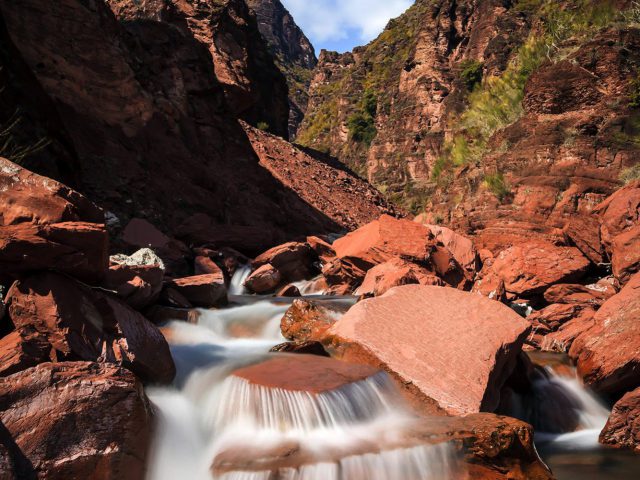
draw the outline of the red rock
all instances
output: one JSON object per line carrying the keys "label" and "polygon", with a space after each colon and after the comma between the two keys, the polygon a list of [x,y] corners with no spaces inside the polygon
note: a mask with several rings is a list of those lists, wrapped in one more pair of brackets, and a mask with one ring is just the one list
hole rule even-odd
{"label": "red rock", "polygon": [[407,260],[424,263],[429,261],[435,243],[432,232],[426,227],[409,220],[399,220],[384,214],[382,217],[335,241],[333,245],[338,257],[351,263],[365,272],[376,265],[398,257]]}
{"label": "red rock", "polygon": [[540,343],[540,349],[544,351],[549,351],[563,353],[570,353],[572,347],[576,339],[583,333],[593,327],[594,323],[594,318],[595,312],[585,308],[578,317],[572,319],[561,325],[557,331],[547,334]]}
{"label": "red rock", "polygon": [[104,283],[105,288],[112,290],[130,306],[135,309],[140,310],[156,302],[160,295],[163,286],[164,272],[163,268],[158,265],[141,265],[137,266],[116,264],[109,267]]}
{"label": "red rock", "polygon": [[326,264],[332,261],[336,256],[335,251],[331,245],[327,242],[318,237],[310,236],[306,238],[307,243],[310,247],[316,254],[322,263],[322,264]]}
{"label": "red rock", "polygon": [[413,396],[434,410],[443,410],[449,413],[460,414],[494,410],[500,402],[500,390],[514,368],[523,343],[529,332],[529,325],[518,315],[507,307],[478,295],[462,292],[451,288],[409,285],[392,289],[383,296],[359,302],[346,313],[326,334],[324,345],[331,353],[344,360],[370,364],[385,369]]}
{"label": "red rock", "polygon": [[25,223],[40,225],[71,222],[82,222],[104,224],[104,212],[79,193],[54,180],[36,174],[0,156],[0,203],[2,207],[0,214],[0,227]]}
{"label": "red rock", "polygon": [[298,355],[278,357],[249,367],[234,370],[233,375],[244,379],[255,385],[271,388],[275,388],[290,391],[300,391],[314,393],[318,393],[336,390],[348,384],[364,380],[380,372],[377,369],[366,365],[353,364],[316,356]]}
{"label": "red rock", "polygon": [[145,381],[164,383],[171,382],[175,374],[175,368],[167,343],[154,325],[137,312],[116,298],[88,288],[67,277],[51,273],[43,273],[15,283],[7,294],[10,318],[17,329],[31,328],[44,335],[51,344],[58,359],[74,359],[79,358],[83,360],[116,363],[130,369]]}
{"label": "red rock", "polygon": [[564,234],[568,241],[576,247],[594,264],[600,264],[604,262],[604,254],[600,236],[600,222],[597,216],[593,215],[574,216],[568,221],[564,228]]}
{"label": "red rock", "polygon": [[600,215],[602,223],[601,231],[603,244],[609,250],[615,237],[632,227],[636,226],[640,221],[640,181],[636,181],[619,190],[609,197],[603,202],[597,206],[594,212]]}
{"label": "red rock", "polygon": [[314,275],[315,269],[313,265],[317,258],[316,254],[307,243],[290,242],[273,248],[256,257],[254,261],[254,266],[259,267],[266,264],[270,264],[278,270],[281,274],[283,279],[289,282],[294,282],[310,278]]}
{"label": "red rock", "polygon": [[349,304],[338,302],[317,301],[304,299],[295,299],[291,306],[286,312],[281,321],[281,330],[284,337],[288,340],[299,343],[311,341],[321,341],[326,331],[349,309]]}
{"label": "red rock", "polygon": [[227,292],[222,274],[210,274],[181,278],[172,280],[167,283],[168,287],[186,298],[191,304],[205,308],[216,307],[226,305],[227,301]]}
{"label": "red rock", "polygon": [[15,331],[0,339],[0,377],[8,376],[42,363],[50,361],[51,347],[45,336],[31,329],[24,329],[21,331]]}
{"label": "red rock", "polygon": [[550,303],[575,304],[588,304],[600,306],[609,298],[613,295],[611,291],[603,291],[596,287],[590,287],[577,284],[558,284],[552,286],[544,292],[544,300]]}
{"label": "red rock", "polygon": [[161,304],[171,307],[185,309],[189,309],[193,307],[190,301],[181,293],[173,288],[169,288],[165,286],[162,291],[159,300]]}
{"label": "red rock", "polygon": [[634,450],[635,452],[640,453],[640,387],[635,390],[628,393],[617,402],[614,407],[606,425],[600,435],[600,443],[618,448]]}
{"label": "red rock", "polygon": [[[375,441],[350,442],[341,448],[310,449],[305,443],[292,440],[278,444],[231,447],[219,451],[213,461],[212,471],[217,477],[232,472],[251,472],[269,479],[283,470],[301,473],[301,467],[313,464],[340,465],[342,459],[348,458],[352,460],[368,454],[378,454],[380,450],[397,452],[404,449],[450,442],[454,459],[449,465],[454,471],[454,478],[480,480],[552,480],[553,476],[538,456],[533,441],[533,427],[516,419],[486,413],[469,415],[464,417],[432,417],[424,419],[417,419],[399,435],[383,435]],[[460,460],[462,470],[457,476],[455,470]]]}
{"label": "red rock", "polygon": [[223,275],[221,268],[215,263],[213,259],[208,256],[197,256],[194,260],[194,271],[195,275],[203,275],[210,274]]}
{"label": "red rock", "polygon": [[595,313],[594,306],[587,304],[572,304],[553,304],[530,315],[527,319],[533,326],[532,333],[526,343],[544,351],[551,351],[568,352],[575,338],[592,326]]}
{"label": "red rock", "polygon": [[286,342],[275,346],[269,351],[275,353],[290,353],[314,355],[328,357],[330,356],[324,349],[324,348],[320,342],[312,341],[299,343],[291,342]]}
{"label": "red rock", "polygon": [[282,276],[278,269],[277,269],[270,264],[265,264],[255,270],[244,282],[245,287],[254,293],[260,294],[264,294],[272,292],[281,284]]}
{"label": "red rock", "polygon": [[342,295],[352,293],[362,282],[365,277],[366,272],[361,269],[348,260],[336,258],[322,267],[322,275],[330,291],[334,294]]}
{"label": "red rock", "polygon": [[448,228],[434,225],[427,225],[438,243],[446,248],[451,254],[456,263],[461,267],[467,281],[473,282],[479,268],[479,257],[475,246],[471,240],[459,234]]}
{"label": "red rock", "polygon": [[543,293],[550,286],[557,283],[568,283],[582,279],[590,264],[576,247],[560,247],[544,242],[536,241],[516,245],[500,253],[497,257],[492,267],[494,271],[504,282],[506,291],[521,296]]}
{"label": "red rock", "polygon": [[640,270],[640,223],[637,225],[622,233],[613,238],[611,245],[612,258],[611,258],[613,274],[623,285],[629,280],[631,276]]}
{"label": "red rock", "polygon": [[575,348],[579,351],[578,370],[583,377],[586,384],[598,392],[614,395],[622,394],[640,384],[640,319],[640,274],[636,274],[618,294],[608,300],[595,315],[595,325],[576,340],[580,344]]}
{"label": "red rock", "polygon": [[281,288],[276,294],[277,297],[300,297],[301,293],[298,287],[292,284],[290,284]]}
{"label": "red rock", "polygon": [[444,286],[444,282],[439,278],[425,269],[417,265],[397,259],[376,266],[368,271],[362,284],[357,290],[355,294],[362,295],[378,296],[382,295],[392,288],[397,286],[413,284]]}
{"label": "red rock", "polygon": [[139,381],[130,372],[113,365],[77,362],[73,363],[43,364],[0,380],[0,421],[3,427],[3,434],[0,443],[4,445],[11,461],[0,465],[0,478],[19,478],[84,479],[89,478],[135,480],[145,477],[146,455],[151,438],[152,410]]}
{"label": "red rock", "polygon": [[490,299],[502,302],[506,300],[505,282],[492,268],[495,260],[492,255],[485,256],[484,265],[477,278],[471,290],[472,292],[486,297]]}
{"label": "red rock", "polygon": [[193,324],[197,324],[201,313],[196,309],[167,307],[159,305],[155,305],[145,311],[145,316],[155,324],[160,325],[172,321],[181,321]]}
{"label": "red rock", "polygon": [[59,271],[90,282],[100,281],[108,269],[108,236],[104,226],[99,224],[78,222],[60,223],[39,225],[28,223],[22,223],[0,227],[0,268],[5,275],[20,276],[32,272],[49,269]]}

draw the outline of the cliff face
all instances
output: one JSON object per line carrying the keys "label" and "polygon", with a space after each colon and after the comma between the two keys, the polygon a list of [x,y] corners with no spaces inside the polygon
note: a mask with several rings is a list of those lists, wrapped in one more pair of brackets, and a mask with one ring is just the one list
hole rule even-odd
{"label": "cliff face", "polygon": [[320,231],[338,231],[345,227],[323,213],[321,206],[310,204],[262,166],[237,117],[255,124],[268,121],[272,132],[286,137],[288,110],[285,81],[271,59],[253,18],[242,1],[112,1],[64,0],[52,3],[40,0],[0,1],[2,38],[7,40],[2,49],[3,72],[12,93],[3,103],[3,120],[18,107],[25,122],[15,132],[26,137],[26,145],[35,144],[41,137],[53,140],[40,154],[27,159],[29,167],[64,180],[73,177],[72,185],[119,218],[122,227],[133,217],[145,217],[163,230],[179,235],[181,225],[196,213],[206,217],[211,229],[226,233],[245,226],[261,230],[261,246],[271,245],[288,238]]}
{"label": "cliff face", "polygon": [[246,0],[249,7],[255,14],[258,22],[258,27],[266,42],[278,66],[287,79],[289,91],[289,131],[290,137],[294,138],[306,112],[308,101],[308,91],[310,84],[313,70],[317,64],[317,60],[313,46],[295,22],[291,15],[284,7],[279,0]]}
{"label": "cliff face", "polygon": [[405,14],[391,22],[381,35],[369,45],[343,55],[323,51],[311,85],[309,109],[298,137],[300,143],[336,155],[382,189],[391,198],[418,213],[425,210],[429,221],[447,223],[473,234],[486,236],[486,244],[507,243],[516,236],[540,235],[557,239],[562,236],[560,229],[571,218],[586,211],[620,185],[620,175],[637,161],[636,112],[632,105],[638,66],[636,41],[638,13],[631,2],[570,2],[532,1],[418,0]]}

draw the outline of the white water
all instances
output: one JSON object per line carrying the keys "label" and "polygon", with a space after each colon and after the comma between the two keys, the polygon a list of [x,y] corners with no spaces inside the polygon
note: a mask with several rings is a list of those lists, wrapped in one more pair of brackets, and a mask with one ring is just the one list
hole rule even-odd
{"label": "white water", "polygon": [[[230,374],[233,370],[274,357],[267,352],[274,345],[284,341],[279,332],[280,320],[288,304],[259,301],[219,311],[201,311],[198,325],[175,322],[169,325],[172,351],[178,372],[174,388],[149,389],[149,397],[159,410],[159,424],[156,431],[147,480],[174,480],[180,478],[192,480],[268,480],[277,478],[285,480],[344,480],[371,479],[442,480],[457,478],[457,461],[448,445],[406,445],[403,434],[415,419],[404,405],[394,386],[384,373],[334,390],[316,394],[256,386]],[[274,448],[293,448],[301,461],[292,465],[255,466],[256,459],[269,458]],[[211,472],[213,464],[219,473],[215,478]],[[272,476],[272,468],[277,468],[277,476]]]}
{"label": "white water", "polygon": [[238,266],[231,280],[229,288],[229,295],[243,295],[247,293],[247,289],[245,288],[244,283],[248,277],[251,273],[252,269],[250,265],[248,264]]}

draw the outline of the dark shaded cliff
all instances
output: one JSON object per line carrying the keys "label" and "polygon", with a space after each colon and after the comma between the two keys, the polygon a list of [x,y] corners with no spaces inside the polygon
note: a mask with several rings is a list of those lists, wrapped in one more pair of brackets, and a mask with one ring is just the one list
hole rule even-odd
{"label": "dark shaded cliff", "polygon": [[297,25],[290,14],[279,0],[246,0],[249,7],[256,15],[259,29],[266,41],[277,64],[287,79],[290,109],[289,120],[289,137],[294,138],[306,112],[308,101],[308,90],[311,82],[312,72],[317,62],[314,48],[308,39]]}

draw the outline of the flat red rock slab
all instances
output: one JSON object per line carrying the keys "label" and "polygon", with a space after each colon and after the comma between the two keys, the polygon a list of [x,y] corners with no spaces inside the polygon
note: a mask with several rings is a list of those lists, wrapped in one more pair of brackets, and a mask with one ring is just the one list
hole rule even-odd
{"label": "flat red rock slab", "polygon": [[277,388],[290,391],[303,391],[313,393],[321,393],[335,390],[352,383],[364,380],[377,374],[380,370],[366,365],[352,364],[324,357],[300,355],[278,357],[259,364],[237,370],[232,374],[248,381],[252,384],[269,388]]}

